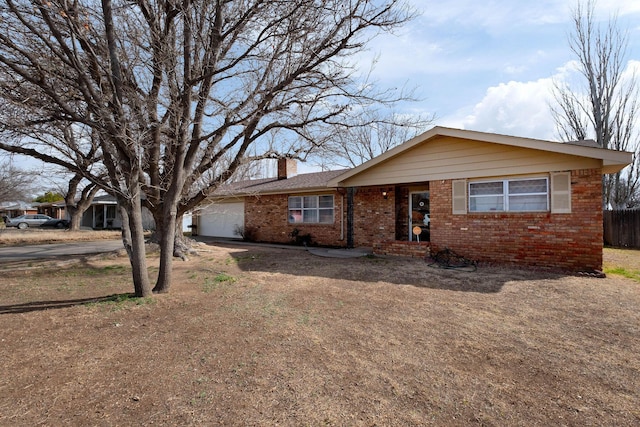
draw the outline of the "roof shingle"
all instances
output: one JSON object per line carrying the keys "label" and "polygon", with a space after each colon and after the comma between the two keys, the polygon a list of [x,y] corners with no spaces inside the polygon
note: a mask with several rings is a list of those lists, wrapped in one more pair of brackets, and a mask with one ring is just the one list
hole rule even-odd
{"label": "roof shingle", "polygon": [[326,188],[329,181],[337,177],[348,170],[341,170],[329,171],[301,174],[285,179],[279,180],[276,178],[271,178],[242,181],[229,184],[219,188],[213,193],[213,196],[223,196],[272,193],[279,193],[293,191],[317,189]]}

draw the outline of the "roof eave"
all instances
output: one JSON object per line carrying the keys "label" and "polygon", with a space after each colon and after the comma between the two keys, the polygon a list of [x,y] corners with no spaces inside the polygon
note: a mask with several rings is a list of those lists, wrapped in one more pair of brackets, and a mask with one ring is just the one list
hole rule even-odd
{"label": "roof eave", "polygon": [[628,155],[622,160],[618,159],[604,159],[603,161],[602,174],[610,174],[619,172],[633,162],[633,153],[623,152],[619,152],[620,154],[624,154]]}
{"label": "roof eave", "polygon": [[317,187],[299,188],[292,188],[249,192],[237,192],[232,194],[222,195],[212,195],[207,199],[219,201],[233,199],[237,199],[239,200],[246,197],[289,194],[312,193],[325,192],[332,191],[334,188],[330,186],[315,186]]}

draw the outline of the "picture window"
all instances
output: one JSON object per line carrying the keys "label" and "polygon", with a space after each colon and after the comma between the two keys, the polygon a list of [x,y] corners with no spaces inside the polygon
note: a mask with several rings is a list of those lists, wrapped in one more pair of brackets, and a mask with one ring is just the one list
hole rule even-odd
{"label": "picture window", "polygon": [[494,181],[472,182],[469,183],[469,212],[541,212],[549,210],[549,191],[548,178],[514,179],[498,180]]}
{"label": "picture window", "polygon": [[333,195],[315,195],[311,196],[291,196],[288,200],[288,215],[290,223],[316,223],[329,224],[334,222],[334,199]]}

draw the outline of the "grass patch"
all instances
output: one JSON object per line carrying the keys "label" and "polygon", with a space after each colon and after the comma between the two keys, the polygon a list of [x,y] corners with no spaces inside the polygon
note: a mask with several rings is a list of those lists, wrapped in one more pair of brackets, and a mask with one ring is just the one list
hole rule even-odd
{"label": "grass patch", "polygon": [[84,277],[125,276],[130,274],[130,267],[123,265],[108,265],[103,267],[80,267],[74,266],[70,268],[54,270],[56,269],[45,270],[45,274],[52,275],[59,277]]}
{"label": "grass patch", "polygon": [[230,284],[236,282],[236,278],[225,273],[220,273],[212,278],[206,277],[203,286],[203,292],[207,293],[212,291],[217,288],[222,284]]}
{"label": "grass patch", "polygon": [[43,244],[59,242],[76,241],[111,240],[120,239],[121,235],[120,231],[106,230],[84,230],[80,231],[58,230],[52,230],[35,228],[31,228],[27,230],[13,230],[0,233],[0,246],[5,246],[25,244]]}
{"label": "grass patch", "polygon": [[130,267],[123,265],[109,265],[102,267],[98,268],[86,269],[86,275],[100,276],[103,275],[121,275],[130,274]]}
{"label": "grass patch", "polygon": [[101,270],[106,273],[122,273],[129,272],[126,270],[128,270],[127,266],[121,265],[107,265],[109,266],[105,266],[100,269]]}
{"label": "grass patch", "polygon": [[631,279],[635,281],[640,282],[640,271],[636,270],[628,270],[623,267],[606,267],[603,271],[607,274],[613,274],[622,276]]}
{"label": "grass patch", "polygon": [[133,306],[138,306],[150,304],[154,304],[157,302],[151,297],[140,298],[131,293],[127,293],[123,294],[117,294],[102,298],[96,301],[87,303],[84,305],[91,307],[109,307],[114,310],[118,310]]}

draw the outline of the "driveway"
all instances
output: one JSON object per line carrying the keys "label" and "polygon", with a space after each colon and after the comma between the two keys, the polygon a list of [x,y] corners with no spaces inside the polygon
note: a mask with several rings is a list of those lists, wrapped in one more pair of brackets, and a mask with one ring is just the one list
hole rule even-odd
{"label": "driveway", "polygon": [[70,242],[50,244],[34,245],[12,246],[0,247],[0,263],[5,262],[23,261],[27,260],[55,258],[61,256],[95,254],[115,251],[123,248],[122,240],[101,240],[97,241]]}

